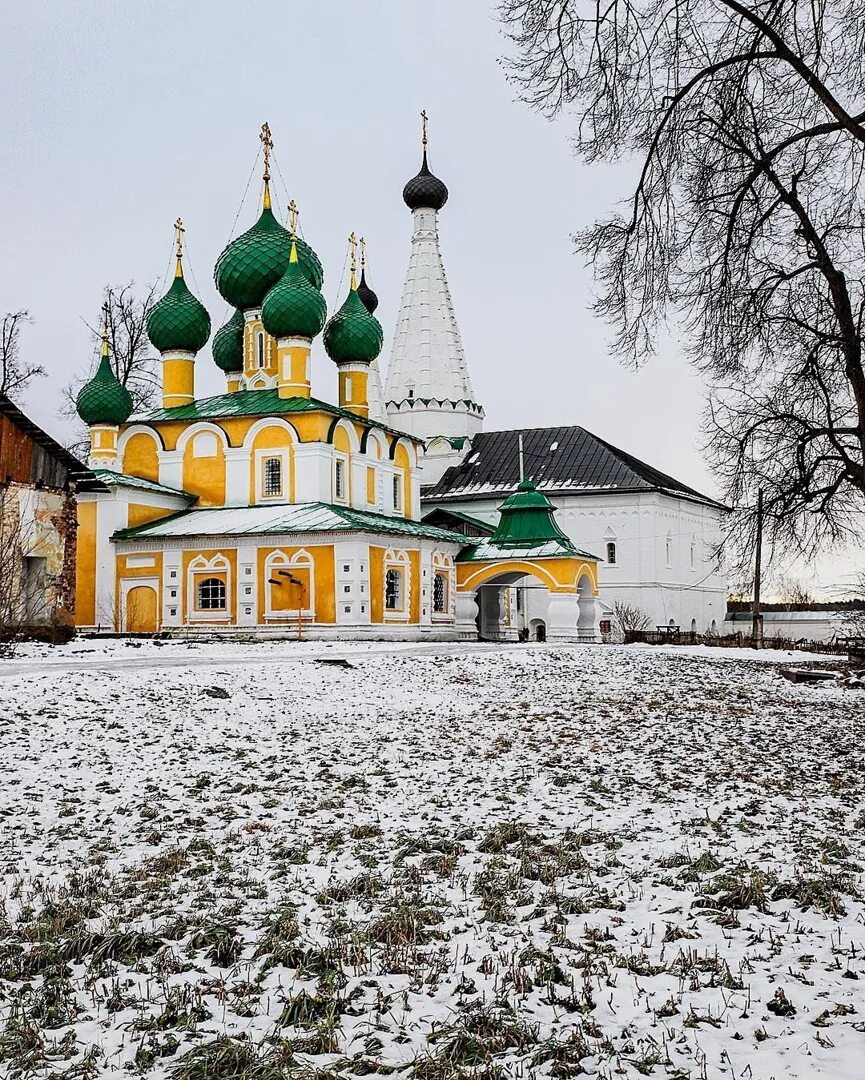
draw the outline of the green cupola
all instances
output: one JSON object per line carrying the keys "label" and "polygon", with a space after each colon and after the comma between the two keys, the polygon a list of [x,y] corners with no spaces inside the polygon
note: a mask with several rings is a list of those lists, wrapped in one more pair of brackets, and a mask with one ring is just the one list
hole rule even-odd
{"label": "green cupola", "polygon": [[242,372],[244,364],[243,339],[245,320],[242,310],[237,309],[229,320],[215,334],[212,345],[213,358],[217,366],[227,374],[238,372]]}
{"label": "green cupola", "polygon": [[349,293],[344,303],[327,324],[324,333],[325,348],[330,358],[337,364],[352,363],[370,363],[376,359],[382,349],[383,333],[381,325],[364,303],[358,292],[356,275],[355,234],[348,239],[351,246],[351,273]]}
{"label": "green cupola", "polygon": [[260,307],[267,293],[280,279],[288,267],[293,238],[296,242],[298,262],[305,276],[314,287],[320,290],[323,284],[323,270],[317,255],[304,241],[295,237],[297,208],[293,201],[290,207],[292,226],[291,232],[278,222],[272,211],[270,187],[270,155],[273,145],[269,125],[264,123],[260,135],[264,156],[264,191],[262,209],[259,219],[249,230],[227,245],[217,260],[214,272],[214,280],[219,293],[227,302],[244,311]]}
{"label": "green cupola", "polygon": [[500,518],[494,534],[490,539],[490,543],[502,548],[529,548],[548,543],[554,543],[569,550],[574,550],[570,540],[554,520],[555,508],[546,495],[539,491],[530,480],[524,478],[516,489],[499,508]]}
{"label": "green cupola", "polygon": [[112,368],[109,357],[106,304],[106,324],[103,329],[101,359],[94,377],[81,388],[76,399],[76,407],[79,417],[88,425],[99,425],[118,426],[126,422],[133,409],[133,403],[130,393],[117,377]]}
{"label": "green cupola", "polygon": [[266,295],[261,306],[261,317],[264,328],[274,338],[302,337],[311,339],[320,333],[325,323],[327,313],[325,300],[318,289],[310,282],[300,262],[296,239],[291,245],[289,261],[284,273]]}
{"label": "green cupola", "polygon": [[197,353],[206,343],[210,335],[211,323],[209,314],[202,304],[189,290],[184,280],[182,262],[182,221],[178,218],[175,224],[177,235],[177,259],[175,277],[169,290],[152,308],[147,318],[147,333],[152,344],[160,353],[173,352],[184,352]]}

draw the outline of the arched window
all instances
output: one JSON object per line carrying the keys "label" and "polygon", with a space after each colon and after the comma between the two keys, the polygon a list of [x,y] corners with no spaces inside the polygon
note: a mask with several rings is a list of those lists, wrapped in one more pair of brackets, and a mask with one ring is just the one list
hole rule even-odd
{"label": "arched window", "polygon": [[390,568],[386,571],[385,580],[385,608],[389,611],[401,611],[403,607],[404,586],[403,579],[403,573],[402,569]]}
{"label": "arched window", "polygon": [[256,366],[259,368],[265,368],[265,349],[264,332],[258,331],[256,339]]}
{"label": "arched window", "polygon": [[197,587],[197,605],[200,610],[226,610],[226,588],[225,581],[221,579],[208,577],[200,581]]}
{"label": "arched window", "polygon": [[607,559],[607,563],[614,566],[617,562],[617,553],[616,542],[611,541],[606,544]]}
{"label": "arched window", "polygon": [[402,512],[402,479],[400,475],[395,475],[392,479],[392,494],[393,508],[395,512]]}
{"label": "arched window", "polygon": [[693,570],[696,568],[696,540],[692,537],[690,544],[690,569]]}
{"label": "arched window", "polygon": [[436,613],[445,613],[448,608],[448,579],[446,574],[441,572],[434,573],[433,590],[433,611]]}

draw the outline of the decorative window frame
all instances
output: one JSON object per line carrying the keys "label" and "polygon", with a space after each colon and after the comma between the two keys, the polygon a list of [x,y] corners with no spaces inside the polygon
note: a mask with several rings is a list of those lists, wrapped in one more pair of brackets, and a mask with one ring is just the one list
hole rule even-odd
{"label": "decorative window frame", "polygon": [[[256,504],[290,503],[291,481],[291,454],[289,448],[285,447],[261,448],[255,450],[254,457],[255,499]],[[277,496],[269,496],[264,494],[264,461],[269,458],[281,458],[282,464],[283,492]]]}
{"label": "decorative window frame", "polygon": [[[389,548],[385,552],[383,564],[382,585],[383,592],[382,599],[383,620],[391,622],[407,622],[410,616],[411,606],[411,568],[408,551]],[[387,575],[388,570],[396,570],[402,573],[402,586],[401,595],[402,607],[398,609],[390,609],[386,607]]]}
{"label": "decorative window frame", "polygon": [[[332,492],[332,503],[347,506],[350,504],[351,492],[350,457],[348,453],[333,449],[331,484]],[[343,487],[343,493],[340,497],[337,493],[337,464],[342,463]]]}
{"label": "decorative window frame", "polygon": [[[455,609],[455,570],[452,556],[446,553],[435,551],[432,557],[432,575],[430,601],[430,609],[432,620],[436,622],[453,621]],[[440,612],[435,610],[435,582],[437,576],[442,576],[445,580],[445,605],[444,610]]]}
{"label": "decorative window frame", "polygon": [[[315,606],[315,564],[311,553],[305,549],[300,549],[292,555],[281,549],[276,549],[266,556],[264,564],[264,573],[265,621],[288,621],[300,618],[310,620],[314,618]],[[272,587],[269,583],[269,578],[278,570],[294,570],[307,570],[309,583],[306,599],[306,605],[299,612],[297,608],[274,608],[272,604]]]}
{"label": "decorative window frame", "polygon": [[[230,623],[233,601],[231,564],[225,556],[218,553],[209,559],[202,555],[196,556],[189,564],[187,571],[187,591],[186,614],[187,622],[213,622]],[[225,574],[226,590],[226,606],[224,610],[198,609],[198,581],[201,577]]]}

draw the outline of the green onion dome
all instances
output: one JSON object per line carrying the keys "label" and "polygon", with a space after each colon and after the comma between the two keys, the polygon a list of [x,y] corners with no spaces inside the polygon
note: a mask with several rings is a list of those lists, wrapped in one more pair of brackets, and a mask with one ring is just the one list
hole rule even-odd
{"label": "green onion dome", "polygon": [[[292,239],[291,233],[278,222],[270,207],[266,205],[254,226],[227,246],[217,260],[214,277],[217,289],[224,299],[234,306],[243,310],[260,307],[266,294],[281,278],[289,262]],[[317,290],[323,285],[323,270],[317,255],[305,242],[296,238],[298,260],[306,277]]]}
{"label": "green onion dome", "polygon": [[217,366],[226,373],[239,372],[243,370],[244,355],[243,350],[243,338],[245,322],[243,312],[237,309],[229,320],[215,334],[212,345],[213,358]]}
{"label": "green onion dome", "polygon": [[261,319],[266,332],[276,338],[281,338],[297,336],[311,339],[319,334],[324,326],[327,314],[326,303],[320,292],[308,279],[300,262],[296,243],[292,243],[289,262],[284,274],[265,296],[261,309]]}
{"label": "green onion dome", "polygon": [[356,285],[353,279],[347,300],[328,323],[324,332],[324,342],[327,353],[335,363],[355,362],[370,363],[379,355],[383,342],[383,332],[380,323],[367,309],[358,293]]}
{"label": "green onion dome", "polygon": [[130,393],[120,382],[112,369],[107,352],[107,345],[103,345],[101,361],[94,377],[81,388],[76,400],[76,408],[79,416],[87,425],[102,424],[118,426],[126,421],[132,412],[133,404]]}
{"label": "green onion dome", "polygon": [[152,344],[159,352],[176,351],[198,352],[209,339],[211,324],[208,312],[187,287],[178,261],[177,273],[169,290],[152,308],[147,318],[147,333]]}

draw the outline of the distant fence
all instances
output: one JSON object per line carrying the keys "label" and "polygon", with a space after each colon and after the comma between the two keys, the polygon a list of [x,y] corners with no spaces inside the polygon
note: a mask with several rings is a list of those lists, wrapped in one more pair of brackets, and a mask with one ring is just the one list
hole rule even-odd
{"label": "distant fence", "polygon": [[[751,636],[741,633],[722,635],[703,634],[672,628],[666,628],[662,630],[631,630],[623,632],[625,644],[640,643],[654,645],[672,644],[681,645],[704,645],[712,647],[743,648],[754,648],[754,641]],[[831,642],[775,637],[763,637],[763,647],[784,650],[795,650],[845,655],[852,651],[846,640]]]}

